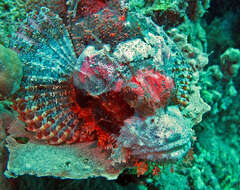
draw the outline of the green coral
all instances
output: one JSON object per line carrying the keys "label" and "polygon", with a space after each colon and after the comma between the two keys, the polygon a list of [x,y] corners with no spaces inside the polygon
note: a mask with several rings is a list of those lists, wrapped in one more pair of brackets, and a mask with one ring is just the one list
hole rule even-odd
{"label": "green coral", "polygon": [[17,24],[20,20],[20,19],[24,18],[25,12],[24,7],[23,9],[23,4],[19,3],[19,1],[18,0],[14,1],[10,0],[0,0],[0,44],[5,45],[3,46],[8,47],[9,45],[9,37],[12,33],[16,31],[16,22]]}
{"label": "green coral", "polygon": [[[239,137],[239,130],[240,106],[239,102],[240,96],[239,89],[237,86],[239,79],[238,75],[240,52],[238,49],[228,48],[220,57],[220,63],[217,65],[212,65],[205,71],[201,73],[200,80],[202,91],[201,91],[203,99],[211,105],[212,109],[207,115],[204,121],[195,129],[198,136],[198,142],[196,145],[199,153],[196,158],[196,164],[193,165],[197,170],[201,171],[200,173],[192,176],[195,184],[195,177],[200,175],[200,178],[204,184],[199,189],[206,189],[206,184],[212,183],[211,189],[222,189],[231,190],[236,189],[239,185],[240,174],[239,159],[240,150],[239,145],[240,142]],[[194,187],[198,187],[196,183]],[[232,71],[233,71],[229,73],[226,71]]]}
{"label": "green coral", "polygon": [[221,66],[222,66],[224,74],[229,75],[231,75],[231,77],[236,77],[238,73],[240,66],[240,50],[238,49],[230,48],[226,50],[220,57]]}
{"label": "green coral", "polygon": [[152,15],[154,11],[164,11],[168,9],[174,8],[176,7],[175,2],[175,0],[130,0],[129,5],[130,10],[139,11],[140,11],[144,14],[147,14]]}
{"label": "green coral", "polygon": [[19,88],[22,76],[23,75],[22,70],[22,65],[17,55],[17,53],[10,49],[3,47],[5,46],[0,45],[0,95],[4,96],[8,96],[11,94],[12,94]]}
{"label": "green coral", "polygon": [[175,1],[171,0],[155,0],[152,6],[152,10],[156,10],[154,11],[158,10],[162,10],[163,11],[172,7],[173,7],[173,2]]}

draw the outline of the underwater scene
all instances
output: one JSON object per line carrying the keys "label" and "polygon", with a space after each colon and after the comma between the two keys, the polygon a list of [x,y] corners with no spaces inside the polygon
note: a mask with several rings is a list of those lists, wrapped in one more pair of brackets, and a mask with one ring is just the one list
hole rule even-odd
{"label": "underwater scene", "polygon": [[1,167],[0,190],[158,190],[240,190],[240,0],[14,0],[0,0],[0,161]]}

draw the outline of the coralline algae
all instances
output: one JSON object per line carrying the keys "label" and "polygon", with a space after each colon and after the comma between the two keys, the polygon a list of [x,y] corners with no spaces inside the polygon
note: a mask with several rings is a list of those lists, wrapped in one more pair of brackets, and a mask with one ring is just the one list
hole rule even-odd
{"label": "coralline algae", "polygon": [[[11,124],[7,141],[10,154],[6,176],[11,177],[26,174],[32,174],[40,176],[54,176],[78,179],[94,176],[104,176],[110,179],[116,178],[121,170],[126,167],[131,167],[140,161],[149,161],[176,160],[182,158],[187,152],[191,146],[192,126],[201,120],[201,115],[209,109],[204,103],[202,110],[195,110],[195,106],[201,103],[201,97],[192,95],[198,79],[194,79],[198,72],[185,62],[184,58],[176,46],[160,27],[154,24],[151,19],[135,13],[129,13],[128,19],[124,15],[113,19],[117,20],[118,26],[129,28],[131,32],[123,32],[122,35],[130,35],[116,39],[114,32],[108,31],[109,35],[107,40],[106,31],[103,36],[93,31],[85,31],[76,38],[74,22],[66,28],[61,18],[46,8],[42,8],[39,12],[29,14],[13,40],[12,46],[19,54],[21,61],[25,64],[21,89],[13,96],[14,108],[19,114],[19,118],[26,123],[26,131],[18,130],[16,123]],[[67,170],[61,161],[54,165],[57,156],[69,162],[72,167]],[[92,45],[85,45],[83,49],[78,49],[78,45],[88,33],[88,41]],[[17,137],[24,137],[30,140],[25,144],[21,144],[17,141]],[[49,165],[46,170],[46,156],[40,156],[41,162],[34,163],[39,159],[40,153],[47,156]],[[112,15],[107,8],[100,11],[99,14]],[[111,37],[115,38],[114,43],[107,44],[105,43],[111,41]],[[85,159],[89,160],[87,164],[83,164]],[[72,43],[71,39],[80,41]],[[48,144],[61,144],[56,146]],[[28,166],[23,165],[23,160]],[[90,172],[85,172],[88,167]],[[193,105],[194,109],[188,109]],[[102,168],[95,171],[94,168]],[[107,27],[110,23],[105,23]]]}

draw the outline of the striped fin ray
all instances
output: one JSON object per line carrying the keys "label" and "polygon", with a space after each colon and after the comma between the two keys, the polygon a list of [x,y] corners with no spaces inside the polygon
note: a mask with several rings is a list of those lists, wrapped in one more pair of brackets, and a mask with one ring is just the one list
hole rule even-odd
{"label": "striped fin ray", "polygon": [[76,62],[76,56],[67,30],[63,23],[61,18],[57,15],[53,13],[47,8],[43,7],[39,12],[33,12],[28,14],[27,18],[23,22],[24,24],[19,28],[17,33],[13,37],[11,42],[11,46],[19,52],[20,58],[25,65],[24,70],[24,74],[23,87],[29,84],[53,84],[66,80],[66,76],[71,74],[73,67]]}
{"label": "striped fin ray", "polygon": [[60,113],[62,114],[57,115],[54,119],[55,122],[53,124],[44,126],[44,125],[38,130],[37,137],[38,139],[47,140],[49,144],[63,144],[61,143],[71,144],[77,141],[79,138],[80,133],[81,129],[80,125],[81,125],[83,121],[75,114],[69,109],[65,109],[65,110]]}
{"label": "striped fin ray", "polygon": [[[61,86],[57,86],[57,88],[54,86],[43,86],[44,85],[37,87],[37,86],[33,86],[27,87],[24,89],[18,91],[18,97],[13,101],[17,104],[20,100],[20,102],[23,100],[27,102],[29,104],[33,102],[35,102],[39,103],[42,101],[53,99],[57,100],[62,97],[71,96],[72,94],[68,87]],[[61,103],[60,101],[59,103]],[[37,91],[36,89],[37,88]]]}
{"label": "striped fin ray", "polygon": [[60,130],[64,127],[68,127],[65,125],[69,122],[65,121],[68,120],[69,116],[70,115],[72,114],[71,110],[70,110],[66,107],[59,112],[59,113],[52,117],[53,120],[51,125],[48,125],[45,127],[40,128],[40,130],[38,130],[37,138],[44,140],[48,140],[56,136]]}
{"label": "striped fin ray", "polygon": [[13,100],[15,107],[14,107],[20,114],[23,113],[23,116],[26,113],[32,112],[37,113],[42,113],[46,111],[47,109],[47,111],[53,107],[64,106],[69,105],[67,104],[72,104],[72,100],[71,99],[72,93],[70,89],[65,87],[66,88],[53,90],[55,89],[50,87],[45,87],[45,91],[44,92],[44,87],[42,85],[41,90],[37,91],[34,91],[34,88],[30,89],[28,90],[30,91],[26,91],[29,94],[22,92],[19,97]]}
{"label": "striped fin ray", "polygon": [[11,45],[19,54],[20,59],[24,64],[24,75],[22,80],[21,89],[13,96],[14,108],[19,114],[19,118],[25,122],[27,130],[34,133],[34,137],[41,140],[45,140],[52,144],[60,144],[66,141],[74,143],[78,138],[80,133],[80,127],[82,120],[77,111],[71,109],[78,106],[74,100],[75,92],[71,84],[73,68],[77,60],[69,34],[61,18],[48,9],[43,7],[39,12],[33,12],[28,14],[27,19],[24,20],[22,25],[11,41]]}
{"label": "striped fin ray", "polygon": [[[25,108],[22,112],[18,110],[20,114],[24,116],[23,120],[24,119],[26,123],[30,122],[34,122],[35,117],[41,116],[42,118],[47,117],[51,112],[51,114],[55,112],[57,113],[57,110],[59,110],[67,106],[71,106],[72,102],[69,101],[69,98],[65,97],[61,98],[56,99],[58,100],[53,99],[47,100],[47,99],[40,102],[35,101],[32,103],[31,101],[30,103],[26,102]],[[32,118],[30,117],[29,119],[25,118],[27,113],[29,113],[33,114]],[[62,101],[61,102],[61,103],[58,102]]]}
{"label": "striped fin ray", "polygon": [[[70,104],[65,104],[64,106],[62,105],[55,105],[54,107],[50,108],[46,111],[42,113],[36,112],[32,113],[35,114],[36,114],[32,120],[26,121],[25,121],[28,125],[28,130],[34,132],[42,132],[50,129],[54,129],[52,128],[52,124],[53,126],[57,120],[58,119],[63,116],[64,111],[67,110],[67,106],[70,106]],[[39,125],[40,124],[42,125]]]}
{"label": "striped fin ray", "polygon": [[[79,128],[78,124],[79,126],[81,123],[81,121],[72,114],[69,112],[68,116],[66,113],[66,116],[64,120],[60,123],[52,133],[53,134],[54,134],[53,138],[50,138],[49,143],[52,144],[60,144],[67,141],[68,137],[69,138],[73,140],[75,140],[72,137],[71,132],[73,132],[75,127],[76,128],[80,129]],[[75,123],[77,122],[74,123],[75,120],[79,122]]]}
{"label": "striped fin ray", "polygon": [[[50,92],[55,93],[59,92],[59,95],[63,95],[64,91],[66,93],[69,89],[69,81],[63,81],[63,82],[55,84],[56,85],[50,85],[46,84],[26,86],[25,87],[21,87],[17,94],[13,97],[15,99],[12,101],[17,101],[15,100],[23,98],[26,100],[33,100],[41,98],[41,97]],[[68,92],[71,93],[73,92]]]}
{"label": "striped fin ray", "polygon": [[71,126],[72,129],[68,137],[65,142],[67,144],[72,144],[79,140],[81,130],[79,130],[80,126],[80,124],[81,124],[79,120],[75,119],[73,122],[73,124]]}
{"label": "striped fin ray", "polygon": [[[33,86],[27,87],[23,89],[19,97],[15,99],[14,104],[16,111],[18,111],[20,115],[20,119],[24,121],[27,126],[27,130],[35,133],[37,139],[43,140],[47,140],[49,144],[55,144],[68,143],[72,143],[76,142],[79,137],[80,131],[80,124],[82,124],[82,120],[79,116],[77,112],[75,112],[71,109],[73,106],[77,106],[72,97],[73,90],[70,88],[68,83],[65,83],[65,85],[56,87],[54,86]],[[27,93],[28,95],[24,94]]]}

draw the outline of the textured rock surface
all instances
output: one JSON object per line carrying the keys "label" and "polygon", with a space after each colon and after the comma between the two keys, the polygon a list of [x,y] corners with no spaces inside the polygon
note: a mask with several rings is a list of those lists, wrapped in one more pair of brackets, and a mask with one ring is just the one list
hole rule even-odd
{"label": "textured rock surface", "polygon": [[5,142],[7,135],[7,133],[6,132],[9,125],[14,119],[15,115],[5,108],[8,103],[9,105],[9,102],[5,101],[0,101],[0,167],[1,165],[0,174],[0,189],[3,190],[11,190],[13,187],[10,180],[7,179],[5,175],[4,177],[4,172],[8,158],[8,154],[7,150],[5,146]]}
{"label": "textured rock surface", "polygon": [[21,81],[22,77],[22,65],[18,57],[17,53],[13,51],[10,49],[3,47],[5,46],[0,45],[0,95],[4,96],[8,96],[14,93],[20,86]]}
{"label": "textured rock surface", "polygon": [[110,180],[111,179],[116,179],[119,174],[110,172],[110,166],[106,159],[106,155],[100,152],[96,147],[96,143],[91,143],[78,145],[66,146],[52,146],[41,144],[30,143],[24,144],[19,144],[13,137],[7,137],[7,147],[10,153],[7,169],[4,174],[8,177],[15,177],[27,174],[34,175],[39,177],[44,176],[54,176],[63,179],[69,178],[70,179],[86,179],[90,177],[98,177],[100,176],[105,177]]}

